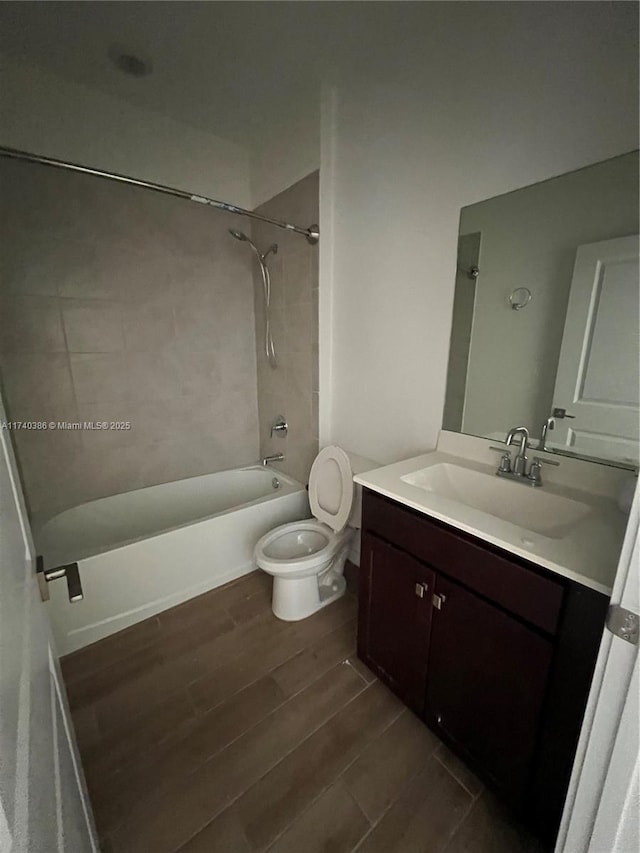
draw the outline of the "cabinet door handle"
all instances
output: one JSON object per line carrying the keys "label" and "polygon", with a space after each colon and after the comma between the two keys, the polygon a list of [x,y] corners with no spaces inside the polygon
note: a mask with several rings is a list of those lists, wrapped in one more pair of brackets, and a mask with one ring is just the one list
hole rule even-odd
{"label": "cabinet door handle", "polygon": [[420,598],[424,598],[428,591],[428,584],[424,582],[420,582],[415,584],[415,592],[416,596]]}
{"label": "cabinet door handle", "polygon": [[446,596],[443,594],[437,595],[439,594],[432,594],[432,604],[436,609],[441,610],[443,606],[446,601]]}

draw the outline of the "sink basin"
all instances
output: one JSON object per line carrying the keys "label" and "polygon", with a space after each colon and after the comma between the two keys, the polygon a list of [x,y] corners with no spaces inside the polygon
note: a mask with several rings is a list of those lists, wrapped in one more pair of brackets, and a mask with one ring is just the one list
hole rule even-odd
{"label": "sink basin", "polygon": [[547,492],[542,488],[538,489],[489,474],[449,463],[440,463],[400,477],[403,481],[433,494],[476,509],[522,528],[552,539],[562,539],[572,527],[586,516],[592,509],[586,504]]}

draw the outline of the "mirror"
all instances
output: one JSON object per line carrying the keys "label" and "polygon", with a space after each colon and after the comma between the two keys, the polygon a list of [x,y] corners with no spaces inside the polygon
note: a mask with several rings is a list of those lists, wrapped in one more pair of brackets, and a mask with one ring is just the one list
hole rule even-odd
{"label": "mirror", "polygon": [[456,279],[443,428],[503,441],[509,428],[523,425],[529,430],[532,445],[587,459],[631,467],[638,466],[640,360],[638,254],[638,155],[637,151],[461,209]]}

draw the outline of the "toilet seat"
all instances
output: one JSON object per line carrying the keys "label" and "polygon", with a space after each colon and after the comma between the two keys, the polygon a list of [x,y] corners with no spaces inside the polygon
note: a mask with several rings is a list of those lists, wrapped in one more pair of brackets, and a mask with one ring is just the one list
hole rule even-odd
{"label": "toilet seat", "polygon": [[346,527],[352,510],[354,490],[353,476],[349,459],[345,451],[336,446],[328,446],[319,452],[311,468],[309,479],[309,499],[311,510],[316,519],[329,527],[337,533]]}
{"label": "toilet seat", "polygon": [[298,572],[302,569],[311,574],[316,569],[331,560],[343,542],[343,537],[335,533],[324,524],[314,519],[310,519],[282,525],[271,531],[260,539],[255,548],[255,556],[258,566],[264,570],[284,576]]}

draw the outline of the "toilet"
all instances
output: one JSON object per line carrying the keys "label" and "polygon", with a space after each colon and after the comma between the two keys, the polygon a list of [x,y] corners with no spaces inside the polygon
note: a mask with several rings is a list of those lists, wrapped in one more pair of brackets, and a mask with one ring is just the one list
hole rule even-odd
{"label": "toilet", "polygon": [[306,618],[343,595],[346,588],[344,567],[355,532],[354,527],[360,526],[359,511],[355,513],[353,473],[350,458],[339,446],[329,446],[320,451],[311,468],[308,487],[310,505],[314,518],[285,524],[274,529],[261,538],[256,545],[254,554],[257,566],[273,577],[272,609],[277,618],[287,621],[295,621]]}

